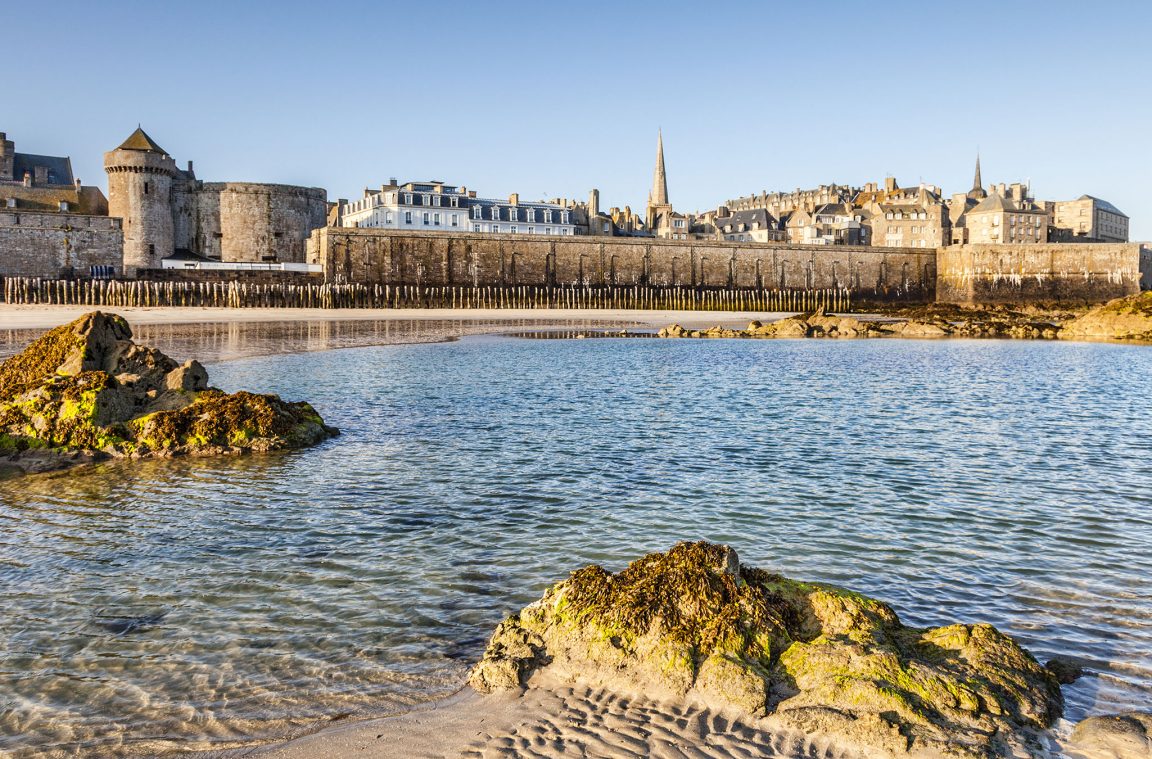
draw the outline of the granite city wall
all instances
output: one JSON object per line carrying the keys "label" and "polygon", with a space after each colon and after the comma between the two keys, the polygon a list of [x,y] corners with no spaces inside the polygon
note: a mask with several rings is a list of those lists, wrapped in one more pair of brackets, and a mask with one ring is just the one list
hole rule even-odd
{"label": "granite city wall", "polygon": [[63,278],[91,276],[93,266],[110,267],[117,275],[122,271],[124,240],[120,219],[105,216],[19,211],[0,211],[0,276]]}
{"label": "granite city wall", "polygon": [[308,263],[321,264],[327,282],[381,285],[472,286],[642,285],[717,288],[806,289],[848,289],[863,300],[930,301],[934,298],[936,257],[933,249],[857,247],[658,240],[647,238],[617,238],[414,232],[393,230],[326,227],[314,231],[308,243]]}
{"label": "granite city wall", "polygon": [[937,299],[941,302],[965,304],[1018,304],[1059,301],[1064,302],[1100,303],[1139,292],[1141,279],[1141,246],[1137,244],[1089,244],[1044,243],[1040,244],[973,244],[942,248],[937,253]]}

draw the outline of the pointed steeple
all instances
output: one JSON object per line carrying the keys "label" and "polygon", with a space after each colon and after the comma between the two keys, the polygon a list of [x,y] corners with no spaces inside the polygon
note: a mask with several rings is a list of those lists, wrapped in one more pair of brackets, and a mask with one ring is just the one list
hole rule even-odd
{"label": "pointed steeple", "polygon": [[130,150],[155,153],[167,155],[166,151],[156,144],[139,126],[117,149],[120,150]]}
{"label": "pointed steeple", "polygon": [[658,131],[658,140],[656,164],[655,168],[652,191],[650,195],[649,206],[664,206],[669,204],[668,199],[667,181],[666,177],[664,159],[662,139],[662,131]]}
{"label": "pointed steeple", "polygon": [[987,192],[983,189],[979,153],[977,153],[973,186],[968,194],[968,198],[979,199],[987,198]]}

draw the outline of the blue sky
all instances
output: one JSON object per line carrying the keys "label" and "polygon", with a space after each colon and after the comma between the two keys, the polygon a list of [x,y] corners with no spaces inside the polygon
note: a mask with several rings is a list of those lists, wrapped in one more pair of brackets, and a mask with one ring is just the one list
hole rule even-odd
{"label": "blue sky", "polygon": [[1152,150],[1152,77],[1147,43],[1152,24],[1152,2],[917,3],[907,2],[552,3],[226,2],[164,3],[64,1],[8,3],[3,15],[9,49],[0,98],[0,125],[21,151],[70,155],[81,179],[105,186],[101,153],[116,146],[139,122],[180,163],[193,158],[201,179],[292,183],[326,187],[331,199],[354,196],[393,177],[462,183],[486,196],[579,197],[598,186],[603,204],[642,208],[650,187],[657,127],[664,130],[670,197],[679,210],[704,210],[736,195],[834,182],[858,184],[894,175],[903,186],[926,181],[953,193],[970,187],[975,150],[981,151],[985,183],[1029,180],[1039,198],[1068,199],[1087,193],[1107,198],[1132,217],[1133,239],[1152,239]]}

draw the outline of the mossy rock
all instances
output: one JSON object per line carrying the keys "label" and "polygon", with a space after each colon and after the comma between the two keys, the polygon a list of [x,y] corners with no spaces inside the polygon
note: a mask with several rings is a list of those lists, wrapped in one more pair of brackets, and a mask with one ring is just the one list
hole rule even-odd
{"label": "mossy rock", "polygon": [[163,456],[298,448],[311,445],[337,434],[308,403],[288,403],[276,396],[242,392],[229,395],[208,386],[207,372],[194,360],[181,365],[158,350],[134,344],[129,324],[118,315],[94,312],[44,334],[21,353],[0,364],[0,452],[10,466],[32,461],[37,469],[51,464],[51,451],[61,466],[92,458],[66,455],[81,452],[104,457]]}
{"label": "mossy rock", "polygon": [[786,727],[823,733],[872,749],[874,756],[933,755],[972,757],[1041,755],[1040,734],[1060,716],[1064,704],[1055,678],[1011,638],[988,625],[954,625],[931,629],[906,628],[891,607],[878,600],[827,584],[802,582],[741,564],[730,547],[700,542],[679,544],[667,552],[646,555],[615,575],[596,565],[580,569],[498,627],[485,654],[470,674],[469,683],[481,692],[527,686],[538,678],[574,681],[662,698],[686,698]]}

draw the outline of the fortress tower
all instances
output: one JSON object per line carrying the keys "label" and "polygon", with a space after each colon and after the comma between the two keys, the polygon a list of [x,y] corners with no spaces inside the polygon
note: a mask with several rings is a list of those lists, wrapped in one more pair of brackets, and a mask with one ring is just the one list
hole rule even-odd
{"label": "fortress tower", "polygon": [[173,183],[179,174],[174,160],[141,129],[137,128],[118,148],[105,154],[105,169],[108,175],[108,198],[109,216],[123,218],[124,248],[124,272],[131,276],[140,269],[161,267],[160,260],[174,253],[175,240],[172,198]]}

